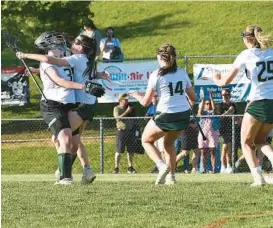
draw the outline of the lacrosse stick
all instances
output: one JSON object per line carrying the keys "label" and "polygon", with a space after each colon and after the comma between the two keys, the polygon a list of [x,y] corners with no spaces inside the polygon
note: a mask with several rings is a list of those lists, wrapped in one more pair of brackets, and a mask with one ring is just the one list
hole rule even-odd
{"label": "lacrosse stick", "polygon": [[201,134],[204,141],[207,140],[206,136],[205,136],[203,131],[197,119],[197,117],[193,109],[193,108],[190,103],[190,100],[187,94],[186,95],[187,101],[189,105],[193,116],[195,121],[197,124],[199,130]]}
{"label": "lacrosse stick", "polygon": [[[9,48],[15,53],[19,51],[17,46],[18,38],[16,36],[8,34],[9,33],[5,32],[3,33],[3,37],[8,48]],[[30,75],[39,91],[44,98],[46,102],[48,101],[42,90],[37,81],[33,75],[31,71],[25,62],[24,59],[20,59],[24,65],[27,70],[28,74]]]}

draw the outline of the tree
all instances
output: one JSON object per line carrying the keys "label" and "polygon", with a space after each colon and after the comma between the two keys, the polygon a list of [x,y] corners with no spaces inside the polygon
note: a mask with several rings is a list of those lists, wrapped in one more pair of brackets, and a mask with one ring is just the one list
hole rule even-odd
{"label": "tree", "polygon": [[18,45],[22,50],[27,51],[34,50],[33,42],[43,31],[52,31],[65,32],[74,36],[78,35],[81,28],[81,20],[85,17],[92,17],[93,14],[90,10],[91,1],[2,1],[2,6],[1,10],[2,16],[2,31],[7,31],[15,35],[19,38],[19,43]]}

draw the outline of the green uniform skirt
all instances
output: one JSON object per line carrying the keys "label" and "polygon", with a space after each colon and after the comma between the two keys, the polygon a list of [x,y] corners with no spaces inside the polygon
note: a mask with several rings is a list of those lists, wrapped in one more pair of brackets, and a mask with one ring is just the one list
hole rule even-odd
{"label": "green uniform skirt", "polygon": [[166,113],[156,112],[156,113],[153,118],[153,119],[158,127],[162,130],[165,131],[179,131],[185,129],[189,126],[190,116],[190,110],[188,110],[184,112],[172,113]]}
{"label": "green uniform skirt", "polygon": [[264,100],[260,100],[251,102],[250,103],[246,108],[246,112],[248,113],[256,119],[264,123],[273,123],[273,100],[265,99]]}

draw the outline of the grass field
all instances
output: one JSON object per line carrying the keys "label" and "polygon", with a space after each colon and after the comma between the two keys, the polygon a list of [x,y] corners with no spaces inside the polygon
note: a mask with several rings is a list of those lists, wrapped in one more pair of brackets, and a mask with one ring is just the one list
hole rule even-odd
{"label": "grass field", "polygon": [[273,186],[265,186],[261,188],[249,188],[251,178],[249,174],[223,175],[201,174],[191,175],[181,174],[177,175],[178,184],[171,186],[154,186],[156,175],[143,174],[127,175],[104,174],[98,176],[96,181],[92,185],[83,186],[79,183],[80,175],[74,176],[76,183],[72,186],[54,186],[54,175],[2,175],[2,227],[25,227],[30,228],[35,227],[103,227],[153,227],[157,228],[194,227],[214,228],[219,227],[242,227],[246,228],[267,227],[272,227],[273,221],[273,205],[272,194]]}

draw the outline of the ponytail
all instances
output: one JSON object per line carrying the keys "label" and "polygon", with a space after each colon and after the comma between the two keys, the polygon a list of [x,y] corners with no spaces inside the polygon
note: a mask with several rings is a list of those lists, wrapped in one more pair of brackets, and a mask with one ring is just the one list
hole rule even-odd
{"label": "ponytail", "polygon": [[258,48],[265,49],[269,48],[272,41],[271,39],[270,41],[270,35],[268,34],[269,35],[264,34],[260,26],[256,25],[248,25],[244,33],[244,37],[255,39],[254,46],[254,47]]}
{"label": "ponytail", "polygon": [[165,43],[158,49],[158,56],[159,54],[165,63],[165,66],[163,66],[159,69],[158,74],[159,76],[163,76],[168,73],[173,73],[177,71],[176,53],[175,49],[171,44]]}
{"label": "ponytail", "polygon": [[78,36],[80,37],[81,44],[83,48],[83,54],[87,55],[88,60],[87,64],[87,68],[85,70],[83,74],[83,76],[88,78],[90,80],[94,79],[96,76],[96,63],[95,61],[97,48],[96,39],[83,35]]}

